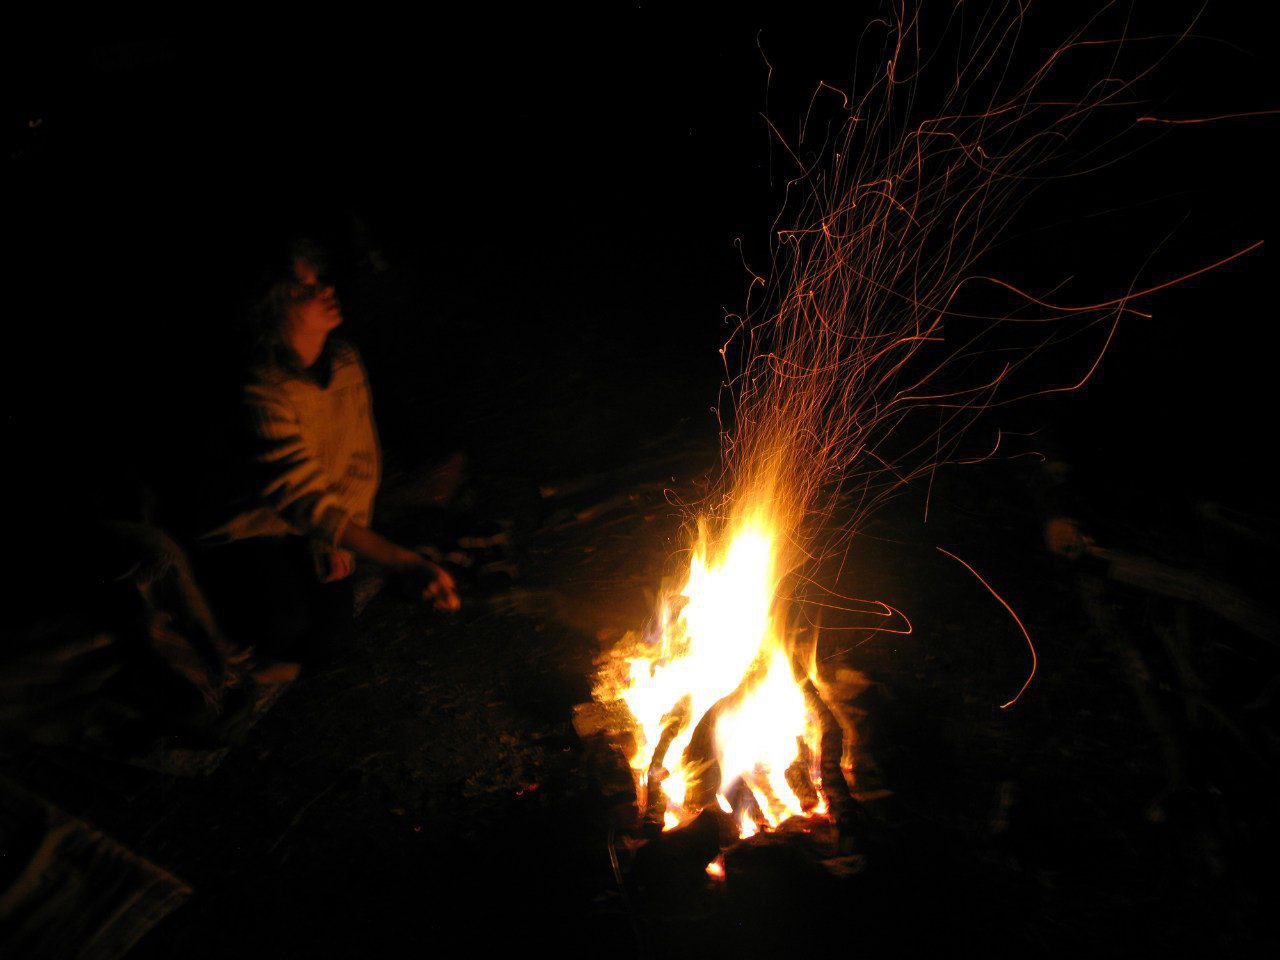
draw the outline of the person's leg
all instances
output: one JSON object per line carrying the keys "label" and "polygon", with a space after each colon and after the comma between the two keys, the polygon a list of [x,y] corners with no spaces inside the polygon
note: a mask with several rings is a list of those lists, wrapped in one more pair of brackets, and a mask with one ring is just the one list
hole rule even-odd
{"label": "person's leg", "polygon": [[156,608],[168,614],[193,650],[203,659],[216,678],[222,679],[238,659],[236,647],[223,636],[194,572],[187,552],[168,533],[152,527],[146,542],[148,560],[144,562],[139,574],[139,585]]}

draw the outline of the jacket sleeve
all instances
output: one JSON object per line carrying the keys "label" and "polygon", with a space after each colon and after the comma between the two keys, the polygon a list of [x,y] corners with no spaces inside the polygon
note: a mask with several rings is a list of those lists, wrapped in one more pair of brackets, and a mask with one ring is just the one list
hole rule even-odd
{"label": "jacket sleeve", "polygon": [[255,483],[260,501],[274,510],[296,531],[335,546],[351,516],[340,504],[329,478],[305,438],[296,411],[269,387],[254,385],[246,388],[244,396],[254,448]]}

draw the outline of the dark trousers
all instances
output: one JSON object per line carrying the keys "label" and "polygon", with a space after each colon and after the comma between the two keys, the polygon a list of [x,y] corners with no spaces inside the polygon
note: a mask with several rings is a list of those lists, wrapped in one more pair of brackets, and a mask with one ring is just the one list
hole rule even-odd
{"label": "dark trousers", "polygon": [[224,634],[239,646],[252,646],[259,658],[296,661],[312,664],[324,662],[349,641],[353,632],[354,604],[352,578],[330,583],[320,583],[307,541],[300,537],[253,538],[200,551],[196,570]]}

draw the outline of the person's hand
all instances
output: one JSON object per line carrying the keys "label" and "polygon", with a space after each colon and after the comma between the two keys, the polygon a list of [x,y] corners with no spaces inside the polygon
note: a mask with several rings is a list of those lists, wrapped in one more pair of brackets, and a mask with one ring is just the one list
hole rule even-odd
{"label": "person's hand", "polygon": [[426,567],[431,571],[432,577],[429,583],[423,589],[423,598],[432,604],[435,609],[448,612],[456,612],[461,605],[455,582],[450,574],[436,564],[426,561]]}
{"label": "person's hand", "polygon": [[460,601],[454,580],[448,572],[423,556],[412,551],[405,551],[403,558],[396,566],[396,572],[403,586],[410,595],[432,605],[435,609],[448,612],[457,611],[460,607]]}

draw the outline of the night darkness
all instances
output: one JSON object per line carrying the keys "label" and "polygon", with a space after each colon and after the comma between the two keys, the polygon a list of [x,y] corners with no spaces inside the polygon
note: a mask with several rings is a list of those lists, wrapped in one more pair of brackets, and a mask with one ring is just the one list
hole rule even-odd
{"label": "night darkness", "polygon": [[[832,632],[820,651],[872,683],[858,701],[860,749],[876,787],[858,876],[836,879],[787,851],[742,863],[739,883],[656,893],[652,863],[618,888],[606,852],[612,814],[597,752],[573,731],[573,706],[590,700],[595,658],[646,619],[684,544],[675,499],[696,499],[716,472],[720,348],[770,254],[770,230],[794,167],[761,115],[793,132],[818,80],[846,87],[879,47],[857,42],[883,5],[870,1],[692,11],[679,4],[594,4],[579,10],[480,10],[420,24],[356,11],[284,25],[230,16],[197,25],[15,30],[4,40],[8,101],[5,434],[9,553],[0,680],[0,891],[19,883],[37,842],[24,798],[86,822],[195,891],[129,948],[129,957],[335,956],[544,950],[569,956],[798,956],[807,949],[886,957],[943,949],[1146,955],[1192,948],[1229,956],[1264,954],[1275,940],[1273,861],[1280,677],[1273,584],[1279,531],[1271,462],[1276,198],[1274,138],[1280,97],[1273,38],[1250,3],[1138,3],[1104,10],[1089,35],[1129,33],[1158,68],[1100,130],[1100,170],[1035,189],[983,264],[993,275],[1072,304],[1099,301],[1176,279],[1262,240],[1252,253],[1143,299],[1084,389],[992,413],[968,439],[977,452],[1003,427],[1010,455],[939,472],[930,486],[909,486],[856,538],[840,584],[908,612],[915,633],[886,640]],[[302,235],[323,244],[345,319],[340,335],[358,346],[367,368],[385,466],[373,527],[411,546],[502,529],[501,562],[458,571],[462,611],[437,615],[357,574],[361,609],[347,647],[299,679],[232,744],[199,742],[192,755],[217,758],[193,776],[154,760],[182,741],[128,665],[39,667],[83,598],[101,608],[99,521],[140,512],[185,545],[203,524],[238,386],[242,313],[289,240]],[[1038,639],[1041,672],[1015,710],[996,710],[1026,675],[1026,650],[996,603],[933,547],[953,549],[988,575]],[[1014,67],[1038,63],[1077,23],[1074,4],[1047,4],[1027,15]],[[1045,523],[1069,514],[1114,555],[1070,561],[1045,549]],[[433,466],[456,450],[466,454],[466,480],[451,508],[425,507]],[[0,894],[0,944],[41,954]],[[1190,125],[1132,124],[1135,117],[1191,118],[1259,111],[1256,117]],[[47,906],[91,918],[97,890]]]}

